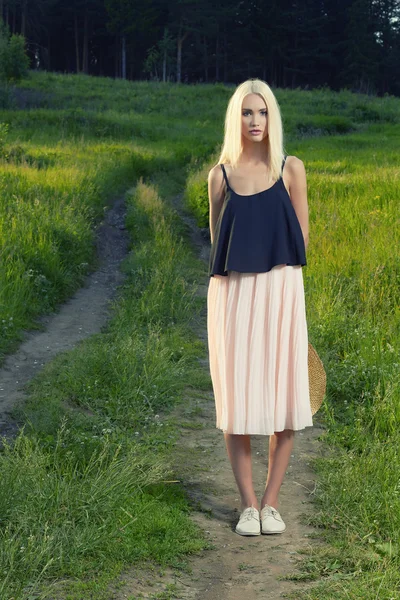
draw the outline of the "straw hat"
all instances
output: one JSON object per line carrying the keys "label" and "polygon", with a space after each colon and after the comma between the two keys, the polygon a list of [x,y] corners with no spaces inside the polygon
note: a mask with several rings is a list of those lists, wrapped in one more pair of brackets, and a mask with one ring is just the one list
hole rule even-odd
{"label": "straw hat", "polygon": [[322,362],[315,349],[309,341],[308,343],[308,364],[309,386],[311,410],[313,415],[318,411],[322,404],[326,389],[326,373]]}

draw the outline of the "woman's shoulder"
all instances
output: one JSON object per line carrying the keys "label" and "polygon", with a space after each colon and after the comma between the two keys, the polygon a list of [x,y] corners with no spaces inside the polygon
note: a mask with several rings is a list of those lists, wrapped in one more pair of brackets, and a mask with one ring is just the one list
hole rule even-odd
{"label": "woman's shoulder", "polygon": [[212,167],[209,171],[208,176],[208,180],[211,181],[219,180],[224,177],[223,176],[222,168],[220,163],[218,163]]}
{"label": "woman's shoulder", "polygon": [[304,163],[301,159],[294,155],[287,155],[286,157],[285,166],[286,166],[290,169],[298,170],[300,168],[304,167]]}
{"label": "woman's shoulder", "polygon": [[304,176],[305,172],[305,168],[304,164],[302,160],[296,156],[291,155],[286,157],[285,166],[285,170],[291,177],[296,178]]}
{"label": "woman's shoulder", "polygon": [[287,156],[283,173],[284,173],[283,178],[284,177],[287,189],[292,189],[293,186],[302,186],[306,185],[306,174],[305,167],[303,161],[299,158],[293,155]]}
{"label": "woman's shoulder", "polygon": [[211,181],[215,181],[219,182],[223,180],[224,179],[223,168],[224,168],[226,174],[229,175],[231,171],[231,167],[230,163],[218,163],[212,167],[209,172],[208,176],[208,180]]}
{"label": "woman's shoulder", "polygon": [[220,162],[212,167],[209,171],[208,176],[208,186],[210,198],[213,199],[215,198],[218,203],[221,197],[222,192],[224,189],[225,185],[223,173]]}

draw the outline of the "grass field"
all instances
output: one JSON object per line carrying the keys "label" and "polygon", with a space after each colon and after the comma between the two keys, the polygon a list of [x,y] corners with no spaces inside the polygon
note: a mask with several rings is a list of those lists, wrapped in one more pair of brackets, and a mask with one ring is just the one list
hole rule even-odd
{"label": "grass field", "polygon": [[[223,130],[223,116],[232,88],[216,85],[180,86],[32,72],[16,89],[0,113],[0,245],[0,357],[16,348],[22,328],[35,327],[35,316],[54,309],[82,284],[85,273],[95,267],[93,227],[100,221],[110,200],[127,189],[128,226],[135,252],[124,262],[127,283],[106,332],[92,337],[46,366],[29,386],[30,399],[17,416],[27,424],[13,445],[5,445],[0,455],[0,599],[91,596],[107,599],[107,587],[128,564],[148,560],[164,564],[182,564],[186,555],[208,546],[204,536],[189,520],[190,505],[181,488],[163,483],[170,478],[169,457],[177,434],[173,427],[164,426],[162,416],[181,400],[186,385],[210,390],[209,374],[196,361],[206,350],[190,329],[191,319],[201,307],[195,295],[197,283],[204,279],[206,266],[196,259],[169,199],[181,191],[201,227],[208,226],[207,171],[215,162]],[[399,359],[400,287],[398,190],[400,174],[398,159],[399,101],[393,97],[372,98],[345,92],[275,90],[284,118],[287,153],[301,157],[307,169],[310,216],[310,240],[304,272],[309,336],[327,368],[327,404],[320,410],[327,427],[325,440],[332,448],[334,458],[317,461],[316,511],[313,523],[327,540],[326,548],[304,556],[302,579],[315,580],[315,590],[302,597],[321,600],[343,599],[384,600],[400,598],[400,392]],[[150,508],[153,516],[146,531],[137,527],[137,518]]]}

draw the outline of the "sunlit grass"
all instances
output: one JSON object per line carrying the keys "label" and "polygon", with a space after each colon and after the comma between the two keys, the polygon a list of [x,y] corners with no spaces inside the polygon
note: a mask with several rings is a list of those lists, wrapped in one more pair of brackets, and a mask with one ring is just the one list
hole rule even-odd
{"label": "sunlit grass", "polygon": [[[332,447],[332,457],[314,461],[318,479],[315,493],[316,513],[311,520],[327,543],[326,547],[309,547],[301,571],[293,575],[293,579],[318,580],[315,590],[292,594],[294,599],[325,600],[349,598],[380,600],[400,597],[400,362],[400,264],[399,260],[400,230],[398,194],[400,171],[398,160],[399,114],[398,99],[391,98],[361,100],[346,93],[334,94],[326,92],[282,92],[282,110],[290,127],[286,151],[304,160],[307,174],[309,214],[309,244],[304,275],[309,338],[323,360],[327,373],[327,399],[316,418],[327,428],[322,439]],[[207,174],[218,158],[215,152],[211,159],[192,171],[187,181],[185,199],[201,227],[208,226]],[[328,124],[331,115],[343,113],[347,118],[365,116],[366,122],[352,123],[346,134],[327,136],[319,126],[323,122],[313,110],[318,108]],[[308,136],[294,135],[304,115],[302,99],[309,99]]]}
{"label": "sunlit grass", "polygon": [[[207,545],[204,536],[187,517],[188,501],[181,487],[167,483],[172,474],[168,458],[177,435],[175,428],[168,423],[167,412],[174,404],[184,400],[183,392],[190,384],[209,389],[209,374],[204,372],[201,380],[197,358],[205,353],[204,347],[188,326],[199,308],[195,301],[196,280],[202,267],[192,254],[187,242],[181,235],[177,216],[162,200],[155,188],[140,181],[126,197],[128,208],[127,224],[135,241],[135,252],[126,259],[122,267],[126,274],[124,298],[114,307],[114,314],[105,332],[84,341],[72,351],[58,355],[26,386],[29,396],[23,407],[16,408],[14,415],[27,423],[13,446],[6,446],[0,457],[0,549],[0,572],[8,573],[0,589],[0,597],[25,598],[28,591],[40,598],[67,589],[78,598],[82,583],[101,594],[126,566],[148,560],[171,565],[188,553],[197,552]],[[98,590],[100,573],[104,590]]]}
{"label": "sunlit grass", "polygon": [[[205,276],[206,266],[194,259],[180,220],[168,204],[168,198],[185,188],[185,200],[201,226],[208,226],[207,174],[222,138],[224,110],[233,89],[222,85],[179,86],[34,72],[21,86],[27,90],[28,109],[0,110],[0,121],[10,125],[0,144],[2,155],[0,170],[0,351],[4,356],[16,342],[22,328],[33,325],[35,315],[50,310],[82,284],[85,273],[95,262],[92,231],[112,199],[136,183],[126,197],[128,206],[127,225],[135,248],[123,265],[128,280],[108,328],[47,365],[28,386],[29,400],[18,415],[27,422],[14,447],[0,453],[0,571],[7,574],[0,592],[16,600],[48,592],[50,580],[77,599],[84,584],[86,594],[102,598],[108,580],[113,580],[125,565],[148,558],[164,564],[205,546],[203,538],[186,517],[188,502],[180,488],[162,483],[168,472],[168,457],[178,433],[166,418],[170,407],[183,399],[185,386],[210,389],[209,374],[200,370],[197,359],[206,350],[188,326],[201,304],[195,296],[196,282]],[[284,116],[287,153],[302,157],[307,171],[310,224],[310,237],[304,274],[309,337],[324,362],[328,379],[327,399],[317,418],[326,426],[324,441],[332,447],[332,457],[314,462],[318,475],[313,522],[328,544],[307,549],[302,570],[292,578],[315,580],[315,590],[296,594],[296,599],[359,598],[365,600],[395,599],[399,594],[400,495],[399,284],[398,137],[399,133],[398,100],[392,97],[377,98],[324,90],[275,90]],[[135,519],[149,508],[154,516],[142,533]],[[96,486],[113,490],[107,498],[94,493]]]}

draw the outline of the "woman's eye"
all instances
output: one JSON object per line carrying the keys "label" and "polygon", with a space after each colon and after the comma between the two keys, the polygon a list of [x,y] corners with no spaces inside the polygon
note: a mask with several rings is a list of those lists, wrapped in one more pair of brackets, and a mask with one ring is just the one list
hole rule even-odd
{"label": "woman's eye", "polygon": [[[246,111],[246,112],[243,113],[243,116],[247,116],[249,113],[250,115],[250,113]],[[265,116],[265,115],[269,114],[265,111],[264,110],[261,114]]]}

